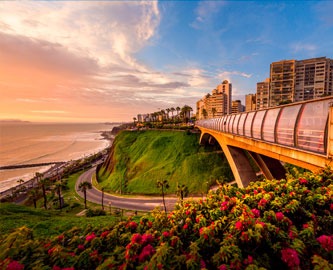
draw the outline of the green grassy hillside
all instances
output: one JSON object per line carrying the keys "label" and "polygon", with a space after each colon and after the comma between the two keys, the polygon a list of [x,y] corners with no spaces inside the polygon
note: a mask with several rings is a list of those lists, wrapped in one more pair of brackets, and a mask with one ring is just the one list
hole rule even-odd
{"label": "green grassy hillside", "polygon": [[159,190],[155,187],[158,180],[169,180],[170,187],[167,192],[172,193],[176,192],[177,183],[186,185],[191,193],[195,193],[199,194],[206,191],[211,184],[214,184],[216,179],[232,180],[233,177],[229,166],[222,152],[209,150],[199,145],[199,134],[175,131],[162,131],[153,130],[136,132],[130,131],[124,131],[117,135],[112,148],[109,158],[98,172],[99,184],[103,187],[110,191],[134,194],[159,194]]}

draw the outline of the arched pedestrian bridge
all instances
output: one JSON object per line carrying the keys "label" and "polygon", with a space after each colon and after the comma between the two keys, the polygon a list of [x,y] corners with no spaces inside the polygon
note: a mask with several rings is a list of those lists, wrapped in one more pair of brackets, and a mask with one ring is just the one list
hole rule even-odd
{"label": "arched pedestrian bridge", "polygon": [[233,172],[236,181],[239,187],[243,187],[248,185],[250,181],[256,180],[256,173],[250,163],[249,157],[253,159],[261,170],[267,179],[280,179],[285,177],[285,170],[281,163],[281,161],[311,170],[316,171],[330,164],[333,156],[333,96],[324,98],[280,106],[267,109],[236,114],[227,115],[223,117],[196,121],[196,125],[201,131],[200,143],[208,143],[216,140],[220,145],[227,158]]}

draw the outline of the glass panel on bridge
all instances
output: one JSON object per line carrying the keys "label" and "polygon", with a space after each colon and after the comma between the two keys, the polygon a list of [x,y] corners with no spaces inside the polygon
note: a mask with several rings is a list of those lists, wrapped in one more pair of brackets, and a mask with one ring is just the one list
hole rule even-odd
{"label": "glass panel on bridge", "polygon": [[232,133],[232,127],[235,116],[236,115],[231,115],[230,118],[230,120],[228,124],[228,132],[231,133]]}
{"label": "glass panel on bridge", "polygon": [[232,129],[232,133],[237,134],[238,134],[238,130],[237,130],[239,118],[240,118],[240,114],[237,114],[235,117]]}
{"label": "glass panel on bridge", "polygon": [[247,114],[248,113],[243,113],[242,115],[241,113],[240,119],[238,125],[238,134],[240,135],[244,135],[244,124]]}
{"label": "glass panel on bridge", "polygon": [[253,138],[259,139],[263,139],[261,137],[261,129],[263,121],[266,111],[267,110],[262,110],[264,111],[257,111],[257,112],[253,121],[252,130],[252,134]]}
{"label": "glass panel on bridge", "polygon": [[279,119],[277,125],[277,143],[289,146],[294,146],[294,133],[297,116],[301,107],[301,105],[295,105],[293,106],[289,106],[282,108],[282,111]]}
{"label": "glass panel on bridge", "polygon": [[222,131],[225,132],[226,130],[226,124],[227,116],[224,116],[222,120]]}
{"label": "glass panel on bridge", "polygon": [[232,116],[228,115],[225,122],[226,122],[225,128],[225,132],[229,132],[229,127],[228,129],[229,125],[229,124],[231,117]]}
{"label": "glass panel on bridge", "polygon": [[267,112],[263,125],[263,140],[271,142],[275,142],[275,138],[274,134],[275,126],[278,115],[280,111],[280,108],[276,108],[274,109],[269,109]]}
{"label": "glass panel on bridge", "polygon": [[252,121],[255,114],[255,112],[249,112],[245,122],[244,131],[244,135],[247,136],[251,137],[252,136],[251,131]]}
{"label": "glass panel on bridge", "polygon": [[297,147],[307,150],[315,152],[325,153],[325,146],[324,141],[325,129],[329,113],[329,104],[333,100],[325,100],[323,101],[313,102],[305,104],[303,111],[301,113],[297,130]]}

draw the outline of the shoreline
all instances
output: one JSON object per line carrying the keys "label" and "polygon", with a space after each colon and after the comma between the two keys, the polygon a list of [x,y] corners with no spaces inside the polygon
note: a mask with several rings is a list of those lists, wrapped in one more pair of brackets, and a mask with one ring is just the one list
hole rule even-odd
{"label": "shoreline", "polygon": [[[103,145],[91,150],[79,152],[82,153],[75,159],[68,160],[59,162],[55,162],[55,165],[51,166],[40,166],[40,169],[35,171],[34,173],[30,172],[25,174],[4,180],[0,182],[0,200],[7,196],[13,194],[17,190],[23,187],[30,188],[34,187],[34,183],[37,180],[35,175],[37,172],[41,174],[43,178],[51,178],[56,176],[60,171],[64,171],[65,169],[70,167],[74,164],[82,161],[91,157],[95,155],[101,154],[108,149],[112,145],[114,138],[110,131],[104,131],[100,130],[102,131],[98,131],[101,137],[94,140],[99,140],[104,141]],[[18,180],[22,179],[22,175],[26,179],[21,184]],[[1,188],[1,182],[9,186]],[[21,170],[19,169],[12,169],[15,170]]]}

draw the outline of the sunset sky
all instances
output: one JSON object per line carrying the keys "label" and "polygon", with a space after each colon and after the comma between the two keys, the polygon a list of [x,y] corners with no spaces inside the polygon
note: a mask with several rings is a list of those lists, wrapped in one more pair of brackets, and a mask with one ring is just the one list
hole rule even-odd
{"label": "sunset sky", "polygon": [[188,105],[195,109],[195,102],[227,78],[233,85],[233,99],[244,99],[244,94],[255,93],[256,83],[269,76],[269,66],[271,62],[286,59],[303,59],[325,56],[333,59],[333,1],[158,1],[130,1],[126,2],[110,1],[101,2],[93,1],[0,1],[0,119],[18,119],[32,121],[83,122],[130,121],[139,113],[148,113],[167,108]]}

